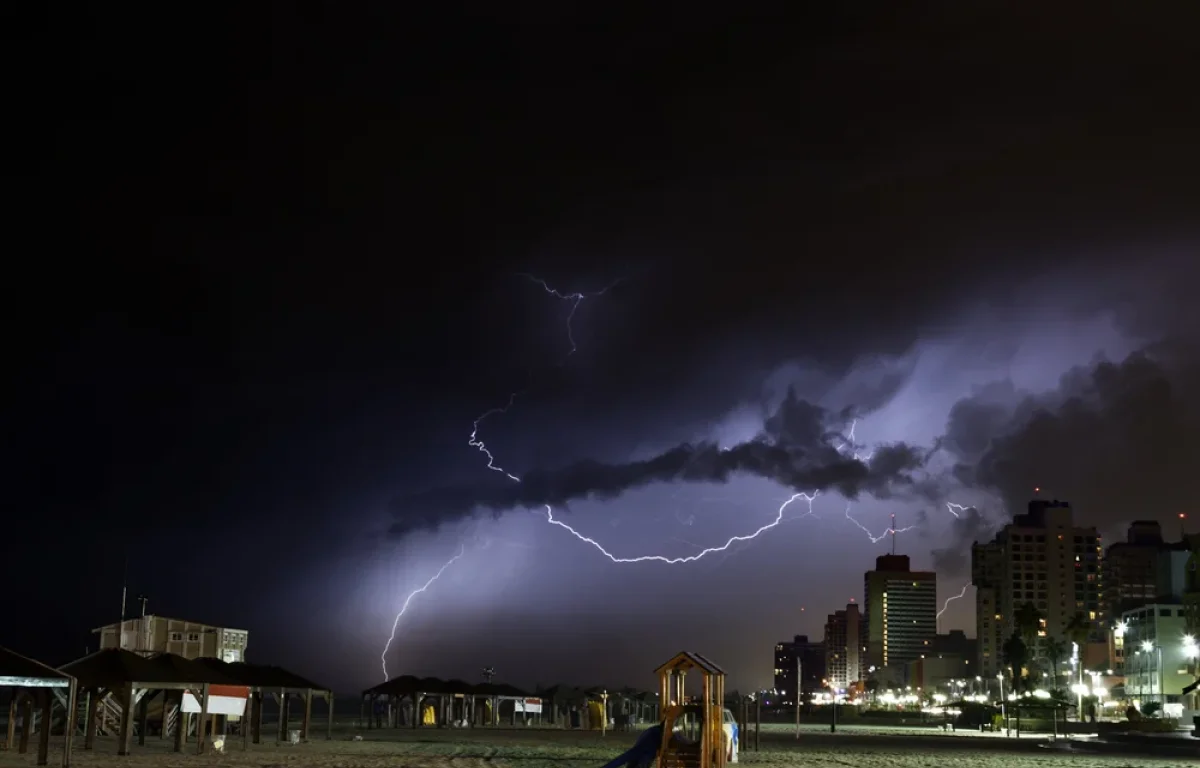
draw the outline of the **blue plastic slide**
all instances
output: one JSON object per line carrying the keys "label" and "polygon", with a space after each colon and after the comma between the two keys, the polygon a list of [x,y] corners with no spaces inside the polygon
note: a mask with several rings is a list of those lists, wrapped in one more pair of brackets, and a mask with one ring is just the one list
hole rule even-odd
{"label": "blue plastic slide", "polygon": [[646,729],[632,747],[601,768],[620,768],[627,765],[631,768],[650,768],[657,756],[661,744],[663,728],[661,723]]}

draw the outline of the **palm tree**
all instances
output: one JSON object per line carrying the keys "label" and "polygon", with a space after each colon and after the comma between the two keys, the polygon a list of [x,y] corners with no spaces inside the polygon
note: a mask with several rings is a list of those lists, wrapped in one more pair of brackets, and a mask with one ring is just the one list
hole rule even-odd
{"label": "palm tree", "polygon": [[1002,647],[1002,657],[1005,664],[1011,669],[1014,693],[1019,693],[1022,687],[1023,670],[1028,661],[1028,649],[1019,632],[1014,631]]}
{"label": "palm tree", "polygon": [[1066,657],[1068,650],[1065,642],[1055,637],[1046,638],[1042,646],[1042,650],[1048,660],[1051,664],[1052,688],[1058,689],[1058,680],[1061,662]]}
{"label": "palm tree", "polygon": [[1032,602],[1024,602],[1014,613],[1015,625],[1027,646],[1032,645],[1036,640],[1037,635],[1041,627],[1042,615]]}
{"label": "palm tree", "polygon": [[1064,634],[1066,638],[1080,646],[1081,652],[1083,647],[1087,642],[1092,630],[1091,622],[1087,619],[1083,613],[1077,612],[1070,620],[1064,630]]}

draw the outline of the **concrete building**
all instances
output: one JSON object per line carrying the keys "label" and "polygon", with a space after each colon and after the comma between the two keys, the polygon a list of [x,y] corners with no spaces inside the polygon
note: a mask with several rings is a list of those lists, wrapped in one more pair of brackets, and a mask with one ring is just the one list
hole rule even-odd
{"label": "concrete building", "polygon": [[[1067,628],[1077,614],[1092,625],[1092,641],[1104,643],[1109,630],[1102,601],[1101,549],[1100,539],[1095,527],[1075,527],[1070,504],[1056,500],[1035,499],[1029,503],[1027,513],[1018,515],[989,542],[972,546],[972,576],[976,590],[977,636],[979,643],[978,674],[995,675],[1002,666],[1002,647],[1005,640],[1016,630],[1015,613],[1023,603],[1032,603],[1042,617],[1036,636],[1065,638]],[[1030,653],[1036,658],[1040,647],[1035,644]]]}
{"label": "concrete building", "polygon": [[875,570],[866,572],[864,580],[866,624],[865,667],[877,669],[892,666],[903,668],[908,663],[928,654],[937,631],[937,614],[936,573],[911,571],[909,556],[892,554],[877,557]]}
{"label": "concrete building", "polygon": [[1192,642],[1185,646],[1186,670],[1193,680],[1183,688],[1183,703],[1185,710],[1185,716],[1200,717],[1200,533],[1184,537],[1191,552],[1185,566],[1185,579],[1182,603],[1185,620],[1185,632]]}
{"label": "concrete building", "polygon": [[121,648],[146,655],[167,652],[187,658],[217,658],[229,662],[246,661],[245,655],[248,644],[248,630],[225,628],[153,615],[139,617],[93,629],[93,633],[99,635],[100,649]]}
{"label": "concrete building", "polygon": [[806,697],[802,701],[807,701],[812,693],[822,690],[824,686],[822,682],[825,678],[825,654],[823,642],[810,642],[807,635],[798,635],[790,642],[776,643],[775,650],[774,687],[777,692],[778,703],[785,705],[794,705],[796,701],[796,693],[799,688]]}
{"label": "concrete building", "polygon": [[837,690],[847,690],[851,684],[863,679],[861,662],[862,658],[862,626],[860,609],[856,603],[849,603],[846,608],[829,615],[826,622],[824,638],[826,686]]}
{"label": "concrete building", "polygon": [[1117,632],[1123,632],[1125,651],[1125,692],[1128,697],[1142,703],[1156,701],[1161,703],[1165,715],[1173,717],[1181,717],[1185,706],[1184,690],[1195,681],[1194,675],[1187,671],[1197,651],[1196,638],[1188,633],[1187,612],[1181,603],[1155,603],[1122,613]]}
{"label": "concrete building", "polygon": [[1178,602],[1184,591],[1185,569],[1190,553],[1186,541],[1168,542],[1164,541],[1160,524],[1155,521],[1136,521],[1129,527],[1125,541],[1108,546],[1103,563],[1104,579],[1104,603],[1111,616],[1119,616],[1128,611],[1155,602]]}

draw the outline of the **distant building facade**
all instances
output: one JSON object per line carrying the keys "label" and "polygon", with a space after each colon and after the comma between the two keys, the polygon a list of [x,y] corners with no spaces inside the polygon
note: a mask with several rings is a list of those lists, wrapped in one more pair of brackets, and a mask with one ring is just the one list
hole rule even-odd
{"label": "distant building facade", "polygon": [[1154,603],[1128,611],[1121,615],[1120,625],[1123,629],[1125,652],[1125,695],[1144,703],[1153,701],[1161,703],[1164,713],[1172,717],[1180,717],[1185,709],[1190,709],[1187,689],[1195,680],[1195,675],[1187,670],[1195,663],[1193,654],[1197,653],[1194,636],[1188,634],[1188,611],[1182,603]]}
{"label": "distant building facade", "polygon": [[841,690],[848,689],[851,684],[863,679],[861,663],[863,627],[859,607],[856,603],[849,603],[847,607],[828,616],[824,631],[825,675],[826,687]]}
{"label": "distant building facade", "polygon": [[[1100,538],[1095,527],[1075,527],[1070,504],[1057,500],[1035,499],[1029,503],[1027,513],[1018,515],[989,542],[972,546],[972,582],[976,588],[976,609],[979,675],[994,675],[1003,668],[1002,649],[1005,640],[1017,630],[1015,613],[1024,603],[1031,603],[1042,616],[1035,636],[1065,638],[1067,628],[1078,614],[1091,625],[1091,640],[1102,644],[1107,636],[1108,622],[1102,599],[1101,551]],[[1037,659],[1040,649],[1040,641],[1029,651]]]}
{"label": "distant building facade", "polygon": [[808,701],[811,694],[823,688],[822,682],[825,678],[825,659],[824,644],[820,642],[811,642],[807,635],[796,635],[791,642],[780,642],[775,645],[774,687],[777,692],[778,704],[794,706],[798,689],[805,695],[804,701]]}
{"label": "distant building facade", "polygon": [[172,653],[188,659],[201,658],[216,658],[228,662],[244,662],[248,641],[248,630],[220,627],[154,615],[147,615],[93,629],[93,633],[99,635],[100,649],[120,648],[147,655],[157,653]]}
{"label": "distant building facade", "polygon": [[911,571],[909,556],[904,555],[885,555],[877,558],[875,569],[864,574],[865,606],[865,669],[891,667],[904,670],[906,664],[928,654],[937,631],[937,589],[935,572]]}

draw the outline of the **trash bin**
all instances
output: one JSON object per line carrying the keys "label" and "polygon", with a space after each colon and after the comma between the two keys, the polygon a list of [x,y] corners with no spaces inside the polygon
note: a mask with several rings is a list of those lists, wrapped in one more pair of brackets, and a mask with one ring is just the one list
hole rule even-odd
{"label": "trash bin", "polygon": [[289,730],[289,743],[293,745],[299,744],[301,731],[299,730]]}

